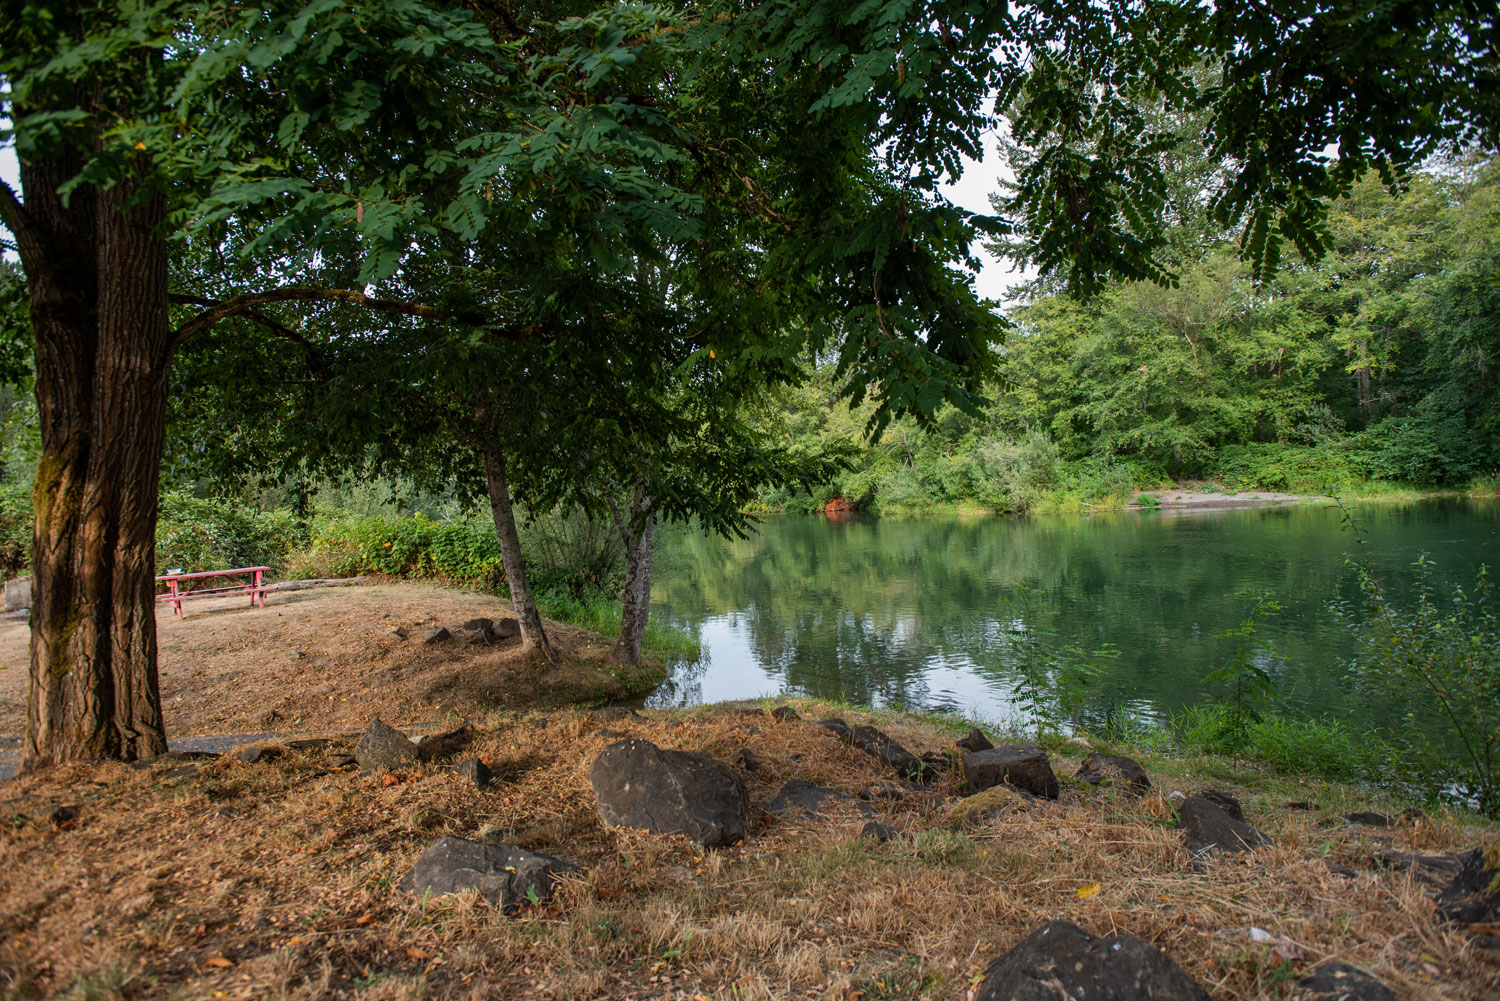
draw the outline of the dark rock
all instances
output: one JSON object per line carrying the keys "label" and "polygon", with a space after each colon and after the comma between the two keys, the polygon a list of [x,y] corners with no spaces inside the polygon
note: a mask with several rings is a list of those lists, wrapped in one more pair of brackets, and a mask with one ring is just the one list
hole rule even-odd
{"label": "dark rock", "polygon": [[1452,882],[1436,899],[1439,914],[1452,921],[1462,923],[1494,923],[1500,920],[1500,842],[1486,847],[1479,847],[1461,856],[1461,864]]}
{"label": "dark rock", "polygon": [[1395,825],[1395,821],[1388,815],[1376,812],[1357,812],[1346,815],[1345,819],[1348,824],[1380,828],[1389,828]]}
{"label": "dark rock", "polygon": [[461,628],[467,631],[477,632],[487,636],[493,633],[494,629],[494,624],[492,620],[488,618],[476,618],[465,621]]}
{"label": "dark rock", "polygon": [[1336,962],[1326,962],[1314,968],[1300,983],[1301,992],[1297,995],[1298,1001],[1396,1001],[1396,997],[1390,988],[1371,975],[1347,964]]}
{"label": "dark rock", "polygon": [[494,776],[489,767],[480,759],[476,757],[459,762],[453,766],[453,771],[462,777],[468,779],[479,790],[485,789],[491,782]]}
{"label": "dark rock", "polygon": [[854,798],[830,789],[813,785],[802,780],[794,779],[785,783],[766,809],[770,813],[783,819],[794,819],[829,820],[832,813],[851,812],[868,817],[872,811],[868,805]]}
{"label": "dark rock", "polygon": [[936,775],[946,774],[952,769],[955,761],[954,757],[940,752],[927,752],[920,756],[924,764]]}
{"label": "dark rock", "polygon": [[971,791],[979,792],[1001,784],[1006,784],[1044,798],[1055,799],[1059,797],[1060,785],[1050,766],[1048,756],[1040,747],[1033,745],[1009,745],[966,755],[963,759],[965,778]]}
{"label": "dark rock", "polygon": [[840,718],[830,718],[824,720],[816,721],[812,725],[825,728],[847,743],[851,743],[851,730],[845,721]]}
{"label": "dark rock", "polygon": [[740,768],[749,773],[754,773],[758,771],[761,765],[759,758],[754,754],[752,750],[746,747],[742,747],[737,750],[738,763]]}
{"label": "dark rock", "polygon": [[1341,864],[1334,863],[1327,866],[1328,870],[1332,873],[1348,878],[1354,878],[1358,875],[1356,871],[1348,867]]}
{"label": "dark rock", "polygon": [[1403,871],[1410,870],[1416,878],[1436,888],[1445,888],[1452,882],[1463,867],[1467,856],[1458,854],[1418,855],[1391,849],[1374,854],[1370,860],[1375,866]]}
{"label": "dark rock", "polygon": [[52,824],[59,827],[77,820],[80,814],[80,807],[76,805],[57,805],[48,810],[47,817]]}
{"label": "dark rock", "polygon": [[330,764],[332,768],[347,768],[358,764],[357,758],[351,755],[338,755],[331,759]]}
{"label": "dark rock", "polygon": [[907,837],[905,833],[895,828],[873,821],[865,823],[858,836],[863,839],[870,839],[880,843],[884,843]]}
{"label": "dark rock", "polygon": [[1289,801],[1284,804],[1285,809],[1304,811],[1312,811],[1317,809],[1316,803],[1309,801]]}
{"label": "dark rock", "polygon": [[419,895],[457,893],[473,890],[504,910],[513,910],[532,900],[544,900],[551,896],[557,876],[581,871],[574,865],[563,859],[531,852],[514,845],[478,842],[449,836],[441,839],[424,852],[413,868],[398,884],[399,889]]}
{"label": "dark rock", "polygon": [[802,718],[792,706],[779,706],[774,708],[771,712],[772,717],[779,721],[796,721]]}
{"label": "dark rock", "polygon": [[955,746],[967,753],[974,753],[992,749],[994,746],[982,732],[976,728],[971,728],[967,736],[957,741]]}
{"label": "dark rock", "polygon": [[1123,783],[1127,790],[1135,794],[1142,794],[1151,788],[1150,779],[1140,764],[1130,757],[1094,752],[1086,756],[1075,776],[1080,781],[1096,786],[1112,785]]}
{"label": "dark rock", "polygon": [[390,635],[404,641],[408,639],[410,635],[410,631],[404,627],[396,627],[395,629],[391,630]]}
{"label": "dark rock", "polygon": [[991,964],[973,996],[975,1001],[1211,1001],[1210,996],[1162,951],[1130,934],[1102,940],[1064,920],[1045,924]]}
{"label": "dark rock", "polygon": [[249,764],[253,764],[275,760],[281,756],[281,749],[276,747],[258,746],[253,746],[242,749],[238,756],[241,761]]}
{"label": "dark rock", "polygon": [[877,728],[870,726],[859,726],[850,731],[849,740],[855,746],[882,761],[904,778],[926,783],[936,780],[936,775],[928,765]]}
{"label": "dark rock", "polygon": [[493,632],[495,640],[503,640],[518,636],[520,632],[518,620],[514,618],[503,618],[494,623]]}
{"label": "dark rock", "polygon": [[467,722],[454,729],[443,733],[423,736],[416,743],[417,754],[420,761],[429,762],[453,756],[463,750],[474,739],[475,731]]}
{"label": "dark rock", "polygon": [[868,801],[882,800],[894,802],[900,802],[906,800],[914,790],[912,786],[896,782],[883,780],[871,784],[858,791],[857,795],[860,799]]}
{"label": "dark rock", "polygon": [[1213,803],[1235,820],[1241,822],[1245,820],[1241,804],[1233,794],[1221,790],[1205,789],[1196,794]]}
{"label": "dark rock", "polygon": [[375,718],[354,748],[354,756],[362,769],[397,768],[413,766],[418,760],[418,747],[401,732]]}
{"label": "dark rock", "polygon": [[737,844],[745,835],[749,801],[747,789],[730,766],[704,754],[661,749],[643,739],[629,739],[607,746],[590,768],[590,778],[600,816],[606,825],[633,827],[657,833],[684,835],[706,847]]}
{"label": "dark rock", "polygon": [[1193,852],[1240,852],[1270,843],[1267,838],[1241,819],[1237,819],[1224,809],[1218,800],[1199,794],[1187,797],[1178,809],[1178,828],[1187,831],[1187,845]]}
{"label": "dark rock", "polygon": [[446,641],[451,638],[451,633],[446,627],[437,627],[427,631],[422,638],[423,645],[432,645]]}

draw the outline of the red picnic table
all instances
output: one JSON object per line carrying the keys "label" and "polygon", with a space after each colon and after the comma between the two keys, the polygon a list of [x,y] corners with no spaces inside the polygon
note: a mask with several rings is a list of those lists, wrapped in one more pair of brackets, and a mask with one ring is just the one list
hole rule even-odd
{"label": "red picnic table", "polygon": [[[218,597],[240,594],[249,594],[252,607],[263,607],[266,589],[262,575],[271,568],[262,566],[190,573],[173,572],[155,577],[157,583],[166,583],[169,589],[167,593],[158,595],[157,600],[171,604],[179,618],[184,618],[182,606],[183,601],[197,598]],[[235,583],[210,587],[182,588],[180,582],[205,580],[212,578],[228,578]]]}

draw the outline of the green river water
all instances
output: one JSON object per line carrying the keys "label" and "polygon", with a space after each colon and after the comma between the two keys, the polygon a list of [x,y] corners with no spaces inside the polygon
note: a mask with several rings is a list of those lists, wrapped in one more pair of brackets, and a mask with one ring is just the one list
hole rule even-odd
{"label": "green river water", "polygon": [[[1016,698],[1017,660],[1025,649],[1117,650],[1086,694],[1088,718],[1121,713],[1147,719],[1218,697],[1219,688],[1202,678],[1234,653],[1236,642],[1219,636],[1247,617],[1261,594],[1279,602],[1281,611],[1257,627],[1277,652],[1263,661],[1291,705],[1305,712],[1338,714],[1353,723],[1394,726],[1402,709],[1362,695],[1346,676],[1353,641],[1332,605],[1358,596],[1346,558],[1357,549],[1336,508],[1305,504],[1215,511],[1149,511],[1080,516],[829,520],[819,516],[772,517],[747,540],[724,540],[687,532],[665,533],[658,546],[653,614],[698,632],[705,652],[696,663],[680,665],[652,704],[678,705],[790,693],[879,705],[959,711],[995,722],[1020,722]],[[1408,593],[1414,578],[1413,561],[1426,552],[1444,586],[1472,578],[1480,564],[1500,565],[1500,503],[1444,498],[1403,505],[1368,505],[1355,510],[1369,541],[1359,550],[1391,593]]]}

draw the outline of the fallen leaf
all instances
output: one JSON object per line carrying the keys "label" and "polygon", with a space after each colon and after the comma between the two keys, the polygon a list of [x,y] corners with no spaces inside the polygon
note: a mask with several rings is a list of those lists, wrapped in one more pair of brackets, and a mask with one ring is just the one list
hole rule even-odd
{"label": "fallen leaf", "polygon": [[399,784],[401,780],[395,774],[386,774],[382,779],[382,787],[390,787]]}
{"label": "fallen leaf", "polygon": [[286,947],[292,947],[303,943],[309,940],[309,936],[299,935],[288,940],[285,944]]}
{"label": "fallen leaf", "polygon": [[373,914],[364,914],[356,919],[356,924],[362,926],[372,923],[375,919]]}
{"label": "fallen leaf", "polygon": [[413,960],[424,961],[431,958],[431,954],[415,947],[408,947],[405,951],[407,956]]}
{"label": "fallen leaf", "polygon": [[222,956],[214,956],[206,960],[206,965],[218,968],[233,968],[236,964],[231,960]]}
{"label": "fallen leaf", "polygon": [[1076,894],[1079,899],[1088,899],[1099,893],[1101,889],[1101,884],[1095,882],[1082,887],[1077,890]]}

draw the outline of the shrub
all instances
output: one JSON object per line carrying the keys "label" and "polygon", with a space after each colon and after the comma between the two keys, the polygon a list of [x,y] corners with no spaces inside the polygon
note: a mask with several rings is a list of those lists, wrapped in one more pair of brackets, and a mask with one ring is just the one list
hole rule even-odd
{"label": "shrub", "polygon": [[189,572],[244,566],[266,565],[280,570],[290,552],[306,545],[308,534],[306,525],[289,510],[262,512],[230,502],[197,498],[178,492],[168,492],[163,495],[157,531],[157,564],[159,573],[176,567]]}

